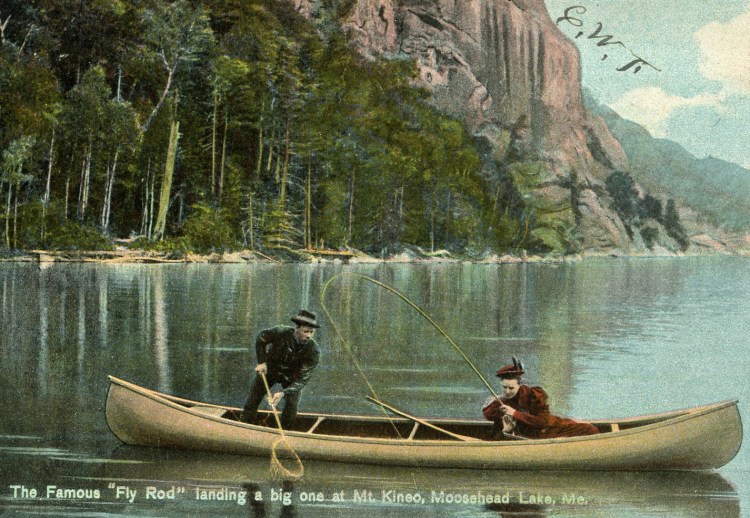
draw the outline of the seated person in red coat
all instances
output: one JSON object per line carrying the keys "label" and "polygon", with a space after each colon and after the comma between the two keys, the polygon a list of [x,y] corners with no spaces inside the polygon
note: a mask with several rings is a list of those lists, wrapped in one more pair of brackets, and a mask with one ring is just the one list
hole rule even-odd
{"label": "seated person in red coat", "polygon": [[545,438],[567,437],[598,434],[599,430],[591,424],[560,417],[550,414],[547,402],[548,397],[545,391],[540,387],[521,384],[521,378],[524,372],[522,363],[513,356],[513,364],[501,368],[496,374],[501,380],[502,394],[499,398],[491,397],[485,404],[482,410],[485,418],[495,423],[492,434],[492,440],[500,440],[512,435],[519,435],[523,437],[536,439]]}

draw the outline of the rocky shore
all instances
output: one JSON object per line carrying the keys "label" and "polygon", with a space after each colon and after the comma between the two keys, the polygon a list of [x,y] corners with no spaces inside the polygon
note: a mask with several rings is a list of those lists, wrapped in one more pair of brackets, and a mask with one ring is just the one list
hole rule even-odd
{"label": "rocky shore", "polygon": [[205,254],[193,253],[178,254],[119,247],[113,250],[42,250],[20,251],[0,256],[0,262],[68,263],[77,262],[90,262],[106,264],[160,264],[203,263],[226,264],[261,263],[381,263],[454,263],[458,262],[500,264],[556,262],[572,262],[592,258],[640,257],[645,258],[668,257],[688,257],[714,255],[733,255],[750,257],[750,243],[732,244],[704,244],[696,243],[686,252],[677,253],[665,249],[633,253],[619,250],[591,251],[569,255],[531,255],[523,252],[519,255],[504,254],[458,255],[445,250],[430,252],[414,246],[404,247],[398,251],[373,255],[356,250],[287,249],[262,252],[248,249],[237,251]]}

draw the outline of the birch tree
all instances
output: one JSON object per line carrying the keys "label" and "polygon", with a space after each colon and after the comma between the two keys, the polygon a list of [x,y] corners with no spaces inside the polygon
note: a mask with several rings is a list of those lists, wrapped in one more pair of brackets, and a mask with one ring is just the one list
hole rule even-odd
{"label": "birch tree", "polygon": [[176,75],[181,65],[196,61],[201,53],[207,49],[214,41],[207,14],[201,9],[193,8],[187,0],[178,0],[171,3],[157,3],[154,9],[147,10],[144,15],[146,27],[145,40],[154,53],[154,58],[160,65],[166,76],[164,86],[156,104],[141,128],[142,133],[146,133],[174,87]]}
{"label": "birch tree", "polygon": [[166,226],[166,219],[171,197],[171,188],[173,179],[179,136],[179,121],[173,121],[171,127],[164,175],[162,181],[156,225],[154,229],[154,238],[160,240],[164,237]]}
{"label": "birch tree", "polygon": [[14,207],[13,226],[13,242],[14,248],[16,243],[17,213],[18,201],[20,185],[24,182],[30,180],[31,176],[23,173],[24,166],[31,156],[32,149],[35,143],[35,138],[31,136],[24,136],[12,142],[7,149],[3,151],[2,170],[1,184],[7,184],[7,197],[5,215],[5,243],[7,248],[11,248],[11,238],[10,221],[11,207]]}

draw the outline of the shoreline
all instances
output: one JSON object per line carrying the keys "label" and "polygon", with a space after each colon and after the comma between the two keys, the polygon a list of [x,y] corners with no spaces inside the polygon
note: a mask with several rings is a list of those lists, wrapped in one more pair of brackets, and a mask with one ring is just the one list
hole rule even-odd
{"label": "shoreline", "polygon": [[[176,258],[167,253],[144,250],[121,249],[88,251],[78,250],[63,250],[59,251],[41,250],[20,251],[15,255],[0,257],[0,262],[26,262],[43,264],[56,263],[142,264],[297,264],[320,263],[345,264],[398,263],[411,264],[507,264],[575,262],[598,258],[681,258],[715,256],[727,256],[750,257],[750,250],[728,250],[700,249],[693,252],[677,253],[664,250],[647,253],[627,253],[619,250],[605,251],[587,251],[579,254],[559,256],[527,255],[489,255],[485,257],[475,258],[453,255],[446,251],[425,252],[415,248],[404,252],[383,257],[372,256],[359,251],[307,250],[286,251],[283,255],[276,257],[248,249],[234,252],[202,254],[188,253]],[[292,254],[298,257],[289,258]]]}

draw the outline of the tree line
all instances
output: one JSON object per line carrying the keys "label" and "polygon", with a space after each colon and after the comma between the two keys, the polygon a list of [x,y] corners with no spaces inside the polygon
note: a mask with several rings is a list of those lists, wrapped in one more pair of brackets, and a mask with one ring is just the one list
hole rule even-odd
{"label": "tree line", "polygon": [[512,132],[507,132],[506,152],[488,163],[460,122],[428,107],[429,93],[415,86],[416,68],[411,59],[366,60],[351,50],[340,22],[352,2],[325,0],[321,15],[312,22],[297,15],[290,3],[273,0],[134,1],[8,0],[0,10],[0,149],[3,153],[0,198],[4,222],[2,247],[9,249],[109,248],[113,237],[132,237],[138,246],[183,251],[348,247],[375,252],[408,244],[432,249],[569,251],[575,247],[575,226],[572,207],[550,207],[533,195],[544,166],[528,153],[515,153]]}
{"label": "tree line", "polygon": [[647,248],[653,250],[659,235],[658,227],[647,225],[648,220],[652,220],[663,226],[668,236],[674,240],[683,252],[688,249],[690,242],[689,236],[681,221],[675,200],[669,198],[665,207],[661,200],[646,191],[641,198],[637,190],[635,181],[629,173],[622,171],[615,171],[606,178],[605,185],[613,201],[613,208],[621,220],[630,239],[634,239],[635,229],[639,230],[641,236]]}

